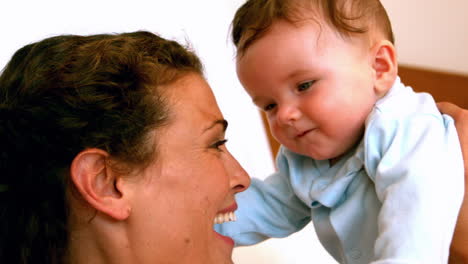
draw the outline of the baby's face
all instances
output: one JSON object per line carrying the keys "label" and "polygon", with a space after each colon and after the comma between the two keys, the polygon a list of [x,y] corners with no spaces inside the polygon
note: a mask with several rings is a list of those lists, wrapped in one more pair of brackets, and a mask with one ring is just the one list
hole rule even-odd
{"label": "baby's face", "polygon": [[282,144],[294,152],[320,160],[336,158],[343,154],[357,142],[363,134],[365,120],[378,98],[374,89],[375,73],[370,48],[358,39],[344,39],[324,24],[321,29],[315,22],[304,23],[299,26],[283,21],[275,21],[267,33],[253,43],[237,61],[237,74],[242,84],[257,106],[265,111],[273,136]]}

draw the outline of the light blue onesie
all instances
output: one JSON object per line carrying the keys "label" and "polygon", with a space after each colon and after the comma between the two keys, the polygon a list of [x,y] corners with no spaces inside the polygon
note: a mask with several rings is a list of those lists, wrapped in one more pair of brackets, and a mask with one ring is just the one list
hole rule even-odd
{"label": "light blue onesie", "polygon": [[447,263],[449,248],[464,193],[463,159],[453,120],[440,114],[432,97],[425,93],[416,93],[398,79],[388,93],[378,101],[366,121],[366,130],[362,141],[335,164],[330,167],[328,160],[314,160],[281,147],[277,157],[278,171],[263,181],[254,178],[248,190],[237,195],[238,204],[237,221],[214,226],[216,230],[233,238],[237,245],[251,245],[272,237],[285,237],[301,229],[312,220],[320,241],[329,253],[340,263],[358,264]]}

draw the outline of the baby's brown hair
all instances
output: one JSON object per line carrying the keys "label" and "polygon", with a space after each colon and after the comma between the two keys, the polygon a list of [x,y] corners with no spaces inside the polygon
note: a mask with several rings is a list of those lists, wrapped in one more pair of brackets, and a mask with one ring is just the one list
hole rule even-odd
{"label": "baby's brown hair", "polygon": [[[366,33],[371,30],[371,26],[383,34],[383,36],[394,44],[394,36],[389,18],[385,9],[379,0],[247,0],[236,12],[232,22],[232,39],[237,49],[238,55],[242,55],[254,41],[262,36],[269,28],[274,21],[282,19],[292,23],[300,22],[306,19],[313,19],[317,22],[317,14],[313,14],[314,11],[323,17],[328,25],[339,33],[344,37],[348,37],[353,35]],[[312,12],[312,17],[308,15]]]}

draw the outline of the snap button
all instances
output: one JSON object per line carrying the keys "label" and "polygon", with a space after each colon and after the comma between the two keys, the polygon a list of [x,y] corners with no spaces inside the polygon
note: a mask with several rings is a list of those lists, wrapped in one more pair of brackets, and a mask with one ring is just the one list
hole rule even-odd
{"label": "snap button", "polygon": [[311,204],[311,206],[312,208],[316,208],[320,206],[321,206],[320,202],[316,201],[313,201]]}

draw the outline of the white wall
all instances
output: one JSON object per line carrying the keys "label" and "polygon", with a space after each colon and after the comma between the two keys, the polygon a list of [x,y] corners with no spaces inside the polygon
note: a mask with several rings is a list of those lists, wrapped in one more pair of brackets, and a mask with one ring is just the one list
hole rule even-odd
{"label": "white wall", "polygon": [[51,0],[18,0],[14,1],[0,1],[0,67],[3,68],[14,52],[25,44],[58,34],[83,34],[106,33],[140,30],[148,30],[183,42],[188,41],[202,59],[205,65],[207,78],[214,90],[223,113],[230,123],[227,135],[229,148],[252,175],[263,175],[273,170],[273,165],[262,125],[259,121],[259,114],[239,85],[234,70],[234,50],[228,40],[229,21],[236,7],[230,0],[169,0],[135,0],[131,1],[113,0],[89,0],[73,1]]}
{"label": "white wall", "polygon": [[407,64],[433,69],[458,73],[468,76],[468,21],[467,17],[468,7],[468,0],[463,0],[382,0],[391,18],[396,39],[396,44],[399,54],[400,62]]}
{"label": "white wall", "polygon": [[[0,67],[4,66],[15,50],[28,43],[50,36],[63,33],[84,34],[147,30],[159,33],[166,37],[183,41],[187,39],[205,63],[207,77],[217,96],[221,109],[230,123],[228,131],[228,147],[252,176],[261,178],[273,171],[273,166],[267,143],[257,110],[239,85],[234,72],[234,50],[229,41],[228,34],[230,19],[243,0],[135,0],[131,1],[113,0],[88,0],[74,1],[52,0],[15,0],[17,1],[0,1]],[[468,0],[382,0],[391,16],[397,41],[397,48],[400,53],[399,60],[403,63],[468,74],[468,23],[465,14],[468,9]],[[313,228],[310,224],[305,230],[285,239],[272,239],[253,247],[237,248],[234,253],[234,261],[239,264],[285,264],[317,263],[322,264],[335,263],[322,249],[315,237]]]}

